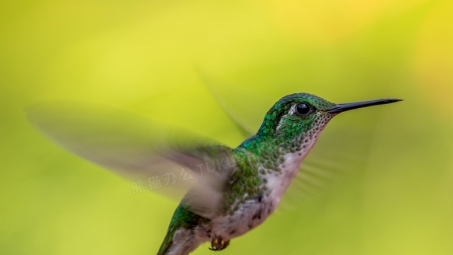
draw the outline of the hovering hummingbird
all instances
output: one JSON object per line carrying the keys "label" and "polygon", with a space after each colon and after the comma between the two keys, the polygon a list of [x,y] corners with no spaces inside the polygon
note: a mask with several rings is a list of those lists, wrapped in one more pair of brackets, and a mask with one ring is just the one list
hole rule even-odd
{"label": "hovering hummingbird", "polygon": [[133,180],[142,177],[162,175],[179,168],[189,169],[190,175],[194,177],[191,182],[180,181],[168,189],[185,191],[186,193],[174,213],[165,236],[157,255],[183,255],[191,253],[202,243],[211,241],[211,250],[218,251],[225,249],[233,238],[240,236],[255,228],[266,220],[275,210],[286,190],[299,170],[304,159],[313,147],[329,121],[338,114],[349,110],[401,101],[400,99],[383,99],[341,104],[335,104],[314,95],[305,93],[298,93],[285,96],[275,103],[267,113],[257,133],[246,140],[235,148],[228,147],[189,132],[144,121],[137,122],[138,117],[131,118],[115,110],[107,110],[94,107],[88,108],[80,107],[58,108],[40,105],[30,108],[27,112],[30,121],[43,133],[67,149],[86,159]]}

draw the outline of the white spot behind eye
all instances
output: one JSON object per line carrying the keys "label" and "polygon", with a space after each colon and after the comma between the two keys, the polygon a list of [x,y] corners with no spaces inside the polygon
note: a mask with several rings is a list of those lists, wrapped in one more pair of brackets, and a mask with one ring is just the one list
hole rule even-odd
{"label": "white spot behind eye", "polygon": [[294,104],[290,109],[288,113],[292,115],[296,112],[296,110],[297,104]]}
{"label": "white spot behind eye", "polygon": [[[293,115],[296,111],[296,108],[297,104],[295,104],[289,109],[288,113],[289,115]],[[282,121],[285,115],[283,115],[279,121],[279,123],[277,127],[276,126],[276,130],[277,132],[280,128],[282,124]]]}

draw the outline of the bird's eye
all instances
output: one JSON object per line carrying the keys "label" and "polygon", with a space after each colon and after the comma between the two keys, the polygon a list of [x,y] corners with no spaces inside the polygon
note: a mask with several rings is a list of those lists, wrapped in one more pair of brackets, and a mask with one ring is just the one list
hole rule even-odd
{"label": "bird's eye", "polygon": [[311,106],[309,104],[305,103],[301,103],[297,105],[296,108],[297,113],[304,116],[310,113],[311,113]]}

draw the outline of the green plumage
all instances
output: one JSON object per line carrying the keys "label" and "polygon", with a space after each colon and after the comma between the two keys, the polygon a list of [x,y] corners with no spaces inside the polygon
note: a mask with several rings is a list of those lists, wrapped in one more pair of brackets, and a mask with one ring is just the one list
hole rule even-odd
{"label": "green plumage", "polygon": [[[158,182],[159,187],[178,189],[188,191],[174,213],[159,251],[157,255],[187,255],[198,247],[201,243],[211,240],[211,248],[217,251],[225,249],[229,244],[230,240],[246,233],[265,221],[275,209],[284,193],[297,173],[303,160],[313,147],[327,123],[337,114],[352,109],[401,101],[397,99],[384,99],[344,104],[334,104],[312,94],[300,93],[286,96],[279,100],[267,113],[257,133],[234,149],[221,145],[192,133],[156,123],[118,110],[94,106],[75,107],[71,105],[63,105],[59,108],[51,105],[39,105],[26,111],[30,121],[47,136],[75,154],[133,180],[157,180],[161,177],[167,178],[165,186]],[[180,177],[176,182],[177,174],[183,176],[190,175],[192,182]]]}
{"label": "green plumage", "polygon": [[209,220],[198,215],[188,210],[186,205],[180,204],[176,209],[174,213],[168,228],[167,233],[162,243],[157,255],[162,255],[167,254],[168,250],[173,243],[173,238],[176,231],[181,228],[189,229],[194,227],[199,224],[208,222]]}
{"label": "green plumage", "polygon": [[[301,149],[301,144],[304,138],[303,133],[311,129],[315,121],[319,116],[313,114],[303,118],[289,114],[290,109],[294,104],[306,102],[325,110],[333,104],[313,95],[307,94],[293,94],[285,97],[280,100],[268,111],[258,132],[229,153],[224,147],[221,151],[223,156],[228,153],[235,165],[231,175],[229,175],[226,181],[228,184],[222,189],[222,201],[220,205],[219,216],[223,216],[231,215],[238,210],[241,205],[250,200],[265,195],[269,196],[269,191],[266,185],[267,181],[265,175],[273,173],[279,173],[281,170],[279,166],[284,162],[284,155],[290,152],[294,152]],[[203,223],[208,223],[209,219],[204,218],[190,211],[190,206],[184,204],[184,198],[182,202],[178,207],[173,216],[166,236],[163,242],[158,254],[166,254],[173,243],[173,237],[178,229],[191,229]],[[209,153],[203,150],[201,154],[208,156],[212,159],[219,156],[215,154]],[[217,211],[213,207],[212,210]]]}

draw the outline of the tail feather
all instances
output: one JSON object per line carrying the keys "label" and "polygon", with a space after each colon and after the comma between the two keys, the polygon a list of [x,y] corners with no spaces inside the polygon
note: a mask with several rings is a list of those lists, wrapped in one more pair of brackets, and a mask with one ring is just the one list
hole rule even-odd
{"label": "tail feather", "polygon": [[168,231],[163,241],[157,254],[158,255],[165,255],[169,254],[170,249],[173,245],[173,238],[174,232],[172,232]]}
{"label": "tail feather", "polygon": [[186,206],[180,204],[176,209],[174,213],[165,237],[161,245],[157,255],[187,255],[198,247],[199,243],[195,235],[194,229],[204,218],[189,211]]}

